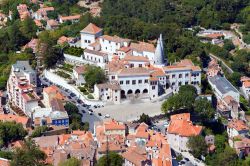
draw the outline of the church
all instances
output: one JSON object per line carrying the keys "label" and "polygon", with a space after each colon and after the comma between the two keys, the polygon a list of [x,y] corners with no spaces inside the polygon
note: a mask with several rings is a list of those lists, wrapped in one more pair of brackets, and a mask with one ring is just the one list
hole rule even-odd
{"label": "church", "polygon": [[186,59],[172,65],[168,65],[164,50],[162,35],[161,34],[157,40],[156,46],[151,43],[139,41],[135,42],[130,39],[123,38],[116,36],[103,35],[103,30],[95,25],[91,23],[80,32],[81,36],[81,46],[84,50],[82,57],[85,61],[89,61],[104,69],[108,78],[108,82],[101,84],[95,85],[94,93],[95,97],[101,100],[119,103],[124,99],[132,99],[136,98],[153,100],[164,94],[168,90],[175,93],[181,85],[191,84],[198,88],[201,82],[201,71],[200,67],[193,64],[191,60]]}

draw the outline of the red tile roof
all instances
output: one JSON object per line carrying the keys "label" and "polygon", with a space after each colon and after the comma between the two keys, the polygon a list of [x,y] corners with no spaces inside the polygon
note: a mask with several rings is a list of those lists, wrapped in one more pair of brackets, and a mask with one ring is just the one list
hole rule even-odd
{"label": "red tile roof", "polygon": [[16,123],[20,123],[25,126],[26,126],[28,122],[28,118],[27,117],[14,115],[8,114],[0,114],[0,121],[15,121]]}
{"label": "red tile roof", "polygon": [[190,114],[188,113],[187,113],[183,115],[182,114],[178,114],[174,116],[171,116],[171,119],[170,124],[168,128],[168,133],[173,134],[179,135],[185,137],[196,136],[200,134],[202,130],[202,126],[194,125],[192,123],[188,118],[190,118]]}
{"label": "red tile roof", "polygon": [[114,120],[110,120],[112,121],[108,121],[104,122],[104,126],[105,130],[125,130],[125,125],[118,122]]}
{"label": "red tile roof", "polygon": [[241,120],[233,119],[233,120],[229,122],[227,127],[229,128],[233,128],[238,131],[245,130],[249,130],[248,126]]}
{"label": "red tile roof", "polygon": [[87,24],[89,25],[82,30],[81,31],[81,32],[86,33],[92,34],[96,34],[102,31],[103,30],[95,25],[96,24],[91,23],[89,24]]}

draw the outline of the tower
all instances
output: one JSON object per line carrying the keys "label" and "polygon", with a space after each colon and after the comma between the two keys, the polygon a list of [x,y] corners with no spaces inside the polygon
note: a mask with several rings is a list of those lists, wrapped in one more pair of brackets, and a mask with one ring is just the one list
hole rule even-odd
{"label": "tower", "polygon": [[163,45],[162,34],[160,34],[160,36],[157,41],[157,45],[155,50],[154,63],[156,66],[163,66],[165,65],[164,54],[164,49]]}

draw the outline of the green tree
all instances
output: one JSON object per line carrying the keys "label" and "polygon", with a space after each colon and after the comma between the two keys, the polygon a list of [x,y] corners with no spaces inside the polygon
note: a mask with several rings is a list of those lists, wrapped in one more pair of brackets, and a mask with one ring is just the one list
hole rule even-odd
{"label": "green tree", "polygon": [[196,88],[190,85],[184,85],[179,88],[179,90],[178,94],[176,94],[170,97],[165,101],[163,103],[161,107],[161,110],[165,113],[169,113],[173,111],[176,111],[182,109],[192,110],[195,99],[197,95]]}
{"label": "green tree", "polygon": [[14,152],[13,158],[11,161],[11,166],[34,166],[34,164],[37,166],[45,166],[46,164],[45,165],[46,154],[39,149],[40,148],[36,146],[34,142],[30,141],[26,141],[25,144],[25,146],[21,149],[22,148],[17,148]]}
{"label": "green tree", "polygon": [[195,156],[193,157],[199,158],[202,154],[204,157],[207,153],[207,149],[208,147],[205,141],[204,137],[199,135],[200,136],[194,136],[190,137],[188,141],[187,146],[190,149],[191,153]]}
{"label": "green tree", "polygon": [[123,160],[122,156],[121,156],[118,154],[114,152],[108,152],[108,156],[106,155],[102,156],[99,160],[98,159],[97,166],[122,166],[123,164]]}
{"label": "green tree", "polygon": [[227,145],[225,149],[224,149],[223,153],[219,153],[216,158],[216,162],[218,165],[227,166],[233,166],[237,165],[238,161],[238,157],[236,151],[228,146]]}
{"label": "green tree", "polygon": [[2,146],[6,145],[11,142],[17,140],[21,140],[27,135],[27,131],[23,128],[22,124],[18,123],[18,124],[14,122],[0,122],[0,146]]}
{"label": "green tree", "polygon": [[59,166],[81,166],[81,161],[75,158],[71,158],[69,159],[68,159],[65,161],[61,163],[59,163]]}
{"label": "green tree", "polygon": [[225,41],[224,39],[224,44],[223,48],[227,50],[227,51],[231,51],[231,50],[235,49],[235,47],[232,41],[233,40],[230,40],[226,39]]}
{"label": "green tree", "polygon": [[29,17],[28,17],[22,21],[20,27],[20,31],[22,32],[23,36],[27,38],[29,40],[30,40],[35,37],[36,37],[36,33],[38,28],[33,20],[34,19],[32,19]]}
{"label": "green tree", "polygon": [[34,131],[32,132],[31,136],[32,138],[37,137],[43,136],[42,135],[44,132],[49,130],[49,127],[45,126],[38,126],[40,127],[36,127]]}
{"label": "green tree", "polygon": [[142,123],[144,122],[145,123],[150,126],[151,124],[152,126],[152,122],[150,117],[149,116],[149,115],[142,113],[144,114],[140,115],[140,117],[139,122]]}
{"label": "green tree", "polygon": [[85,80],[87,85],[93,88],[94,85],[96,84],[103,83],[106,79],[106,77],[104,71],[99,67],[93,66],[89,66],[88,65],[87,70],[85,74]]}
{"label": "green tree", "polygon": [[201,99],[195,100],[194,106],[194,110],[197,115],[201,118],[201,121],[209,121],[213,119],[214,118],[215,110],[212,106],[211,102],[210,102],[205,98],[203,99]]}

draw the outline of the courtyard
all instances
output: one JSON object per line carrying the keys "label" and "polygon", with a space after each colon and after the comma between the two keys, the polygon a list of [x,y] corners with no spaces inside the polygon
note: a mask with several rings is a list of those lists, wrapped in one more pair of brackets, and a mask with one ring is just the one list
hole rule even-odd
{"label": "courtyard", "polygon": [[129,102],[116,105],[107,105],[104,107],[94,109],[94,111],[96,114],[101,113],[103,119],[106,114],[110,115],[110,118],[112,118],[119,121],[131,121],[139,119],[140,115],[144,113],[145,114],[147,114],[152,117],[153,116],[161,114],[161,106],[162,102],[155,102],[153,103],[149,101],[147,102]]}

